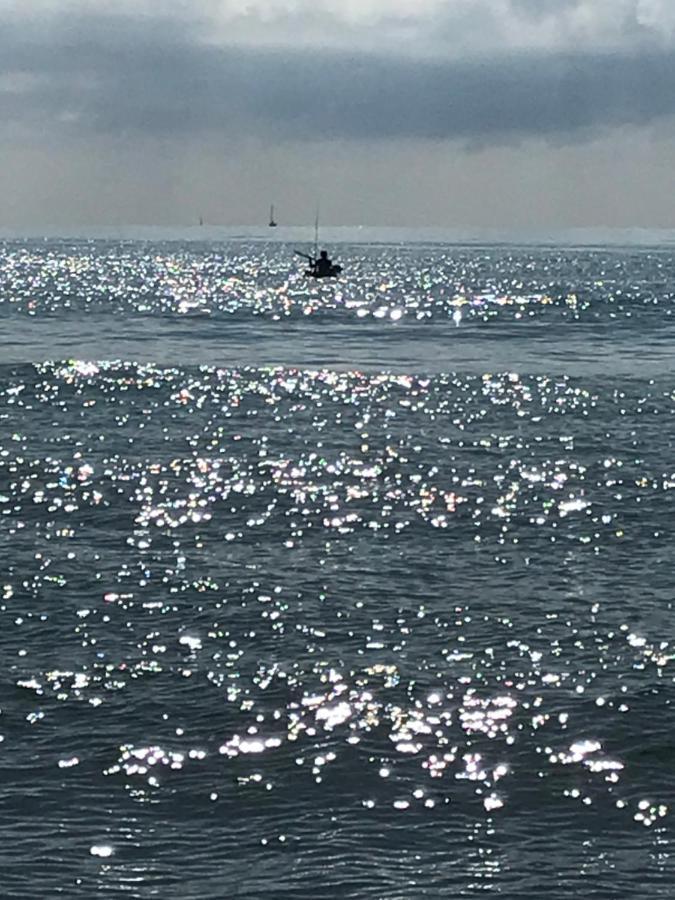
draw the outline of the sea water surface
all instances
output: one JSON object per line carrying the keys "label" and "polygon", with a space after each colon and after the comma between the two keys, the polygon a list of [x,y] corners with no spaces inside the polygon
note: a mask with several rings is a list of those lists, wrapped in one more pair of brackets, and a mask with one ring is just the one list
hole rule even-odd
{"label": "sea water surface", "polygon": [[437,234],[339,233],[330,248],[346,276],[318,285],[302,277],[296,234],[224,233],[4,239],[0,247],[0,889],[3,898],[349,898],[369,900],[497,896],[512,898],[655,898],[675,895],[672,806],[675,792],[675,546],[675,252],[667,235],[513,241]]}

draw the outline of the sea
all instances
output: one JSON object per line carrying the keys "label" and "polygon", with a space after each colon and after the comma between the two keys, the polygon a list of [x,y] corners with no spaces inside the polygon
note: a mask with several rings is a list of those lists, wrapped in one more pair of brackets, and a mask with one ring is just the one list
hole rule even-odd
{"label": "sea", "polygon": [[308,229],[195,228],[0,235],[0,896],[5,900],[109,897],[172,900],[432,900],[470,898],[634,900],[675,897],[675,451],[675,233],[665,231],[514,233],[395,229],[324,229],[321,238],[344,275],[320,282],[305,278],[298,251],[313,252]]}

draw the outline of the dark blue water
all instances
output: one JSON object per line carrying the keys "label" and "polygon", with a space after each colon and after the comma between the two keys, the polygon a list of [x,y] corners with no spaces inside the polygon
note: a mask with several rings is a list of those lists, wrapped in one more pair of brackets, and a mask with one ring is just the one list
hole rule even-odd
{"label": "dark blue water", "polygon": [[350,276],[330,284],[307,284],[295,269],[290,245],[252,242],[49,241],[6,241],[0,256],[0,766],[0,876],[3,898],[323,898],[569,897],[620,898],[671,897],[675,671],[674,586],[675,253],[664,247],[536,247],[361,242],[334,247]]}

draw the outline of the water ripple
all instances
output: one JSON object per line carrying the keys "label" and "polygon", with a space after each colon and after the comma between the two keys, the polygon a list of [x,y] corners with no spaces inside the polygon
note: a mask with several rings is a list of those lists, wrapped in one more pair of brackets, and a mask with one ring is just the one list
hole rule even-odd
{"label": "water ripple", "polygon": [[[520,367],[494,371],[390,372],[331,367],[170,365],[73,359],[0,367],[0,606],[3,671],[0,699],[0,753],[4,887],[9,897],[78,896],[123,892],[132,897],[308,897],[399,898],[481,894],[570,896],[589,887],[597,897],[669,896],[675,639],[672,630],[673,471],[669,461],[675,391],[670,376],[528,373]],[[151,282],[174,314],[195,283],[216,285],[217,253],[196,263],[188,251],[111,250],[96,267],[97,248],[62,248],[38,266],[35,249],[14,247],[7,265],[25,294],[32,265],[37,303],[78,278],[77,303],[98,303],[126,265],[139,282],[119,303],[135,305]],[[634,258],[599,255],[624,285],[628,266],[637,285],[671,258]],[[592,317],[605,300],[571,306],[548,284],[553,303],[535,302],[536,316]],[[526,253],[512,273],[528,296],[541,272]],[[510,260],[506,250],[491,255],[494,292],[501,292]],[[259,279],[250,251],[243,252],[229,277]],[[447,258],[467,276],[481,250]],[[403,250],[391,255],[391,277],[409,278]],[[263,283],[251,307],[282,296]],[[520,305],[495,304],[496,316],[514,316]],[[26,297],[16,293],[12,315],[28,312]],[[596,258],[578,278],[598,279]]]}

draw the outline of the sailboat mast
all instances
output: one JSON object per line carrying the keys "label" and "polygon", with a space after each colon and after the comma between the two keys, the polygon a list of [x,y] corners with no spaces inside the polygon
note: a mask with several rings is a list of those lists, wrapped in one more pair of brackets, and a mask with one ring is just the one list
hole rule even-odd
{"label": "sailboat mast", "polygon": [[318,246],[319,224],[319,208],[318,203],[316,209],[315,224],[314,247],[314,259],[318,258]]}

